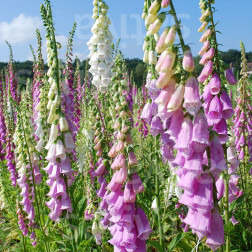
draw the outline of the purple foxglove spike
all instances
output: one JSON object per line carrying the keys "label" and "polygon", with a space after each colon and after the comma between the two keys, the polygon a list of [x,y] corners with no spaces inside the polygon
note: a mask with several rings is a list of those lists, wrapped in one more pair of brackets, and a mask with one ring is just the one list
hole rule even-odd
{"label": "purple foxglove spike", "polygon": [[212,214],[210,226],[211,232],[207,237],[206,243],[211,249],[215,251],[217,248],[224,244],[225,244],[224,233],[223,221],[221,216],[217,210],[215,209]]}
{"label": "purple foxglove spike", "polygon": [[214,123],[218,123],[222,118],[222,104],[218,96],[214,96],[214,97],[211,101],[209,108],[209,113],[208,111],[207,117],[210,117],[208,118],[214,121]]}
{"label": "purple foxglove spike", "polygon": [[230,119],[234,113],[234,111],[232,107],[232,103],[228,95],[225,91],[222,91],[220,98],[220,100],[222,104],[222,112],[223,118],[228,119]]}
{"label": "purple foxglove spike", "polygon": [[217,73],[213,73],[212,77],[209,83],[210,87],[210,91],[212,95],[216,95],[220,92],[221,86],[221,82],[219,77]]}
{"label": "purple foxglove spike", "polygon": [[195,77],[192,76],[188,78],[185,85],[184,100],[183,106],[187,111],[189,113],[195,116],[198,112],[201,106],[199,91],[199,88],[197,80]]}
{"label": "purple foxglove spike", "polygon": [[237,83],[237,81],[231,69],[230,68],[225,71],[225,76],[229,84],[234,85],[238,84]]}

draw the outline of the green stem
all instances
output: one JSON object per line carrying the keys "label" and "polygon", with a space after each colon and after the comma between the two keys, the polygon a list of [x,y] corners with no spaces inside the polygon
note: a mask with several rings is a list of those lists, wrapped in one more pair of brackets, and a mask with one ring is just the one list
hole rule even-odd
{"label": "green stem", "polygon": [[[227,172],[225,180],[225,209],[224,213],[225,215],[225,224],[228,225],[229,221],[229,185],[228,172]],[[230,250],[230,241],[229,232],[227,232],[226,237],[226,252],[229,252]]]}
{"label": "green stem", "polygon": [[[226,170],[225,179],[225,189],[224,206],[225,207],[224,209],[225,223],[227,227],[229,223],[229,177],[228,170]],[[226,238],[226,252],[230,252],[230,239],[229,232],[227,229]],[[225,157],[226,163],[227,164],[228,164],[227,157],[227,148],[225,143],[224,145],[222,145]]]}
{"label": "green stem", "polygon": [[162,222],[161,217],[160,197],[160,189],[159,172],[159,161],[158,152],[157,152],[159,148],[158,141],[158,137],[155,137],[155,174],[155,189],[157,208],[158,222],[158,226],[159,236],[161,248],[161,252],[164,252],[164,239]]}
{"label": "green stem", "polygon": [[212,36],[214,40],[215,57],[216,61],[215,61],[218,74],[220,75],[220,69],[219,58],[218,45],[217,41],[216,34],[215,26],[213,16],[212,8],[211,4],[211,0],[208,0],[210,15],[210,20],[212,27]]}
{"label": "green stem", "polygon": [[26,252],[25,238],[23,234],[22,235],[22,240],[24,252]]}
{"label": "green stem", "polygon": [[170,0],[170,6],[172,11],[172,15],[174,18],[175,24],[176,22],[178,37],[179,35],[180,43],[183,51],[183,53],[185,49],[185,45],[182,33],[180,28],[180,24],[178,20],[176,12],[174,7],[173,2],[174,1]]}

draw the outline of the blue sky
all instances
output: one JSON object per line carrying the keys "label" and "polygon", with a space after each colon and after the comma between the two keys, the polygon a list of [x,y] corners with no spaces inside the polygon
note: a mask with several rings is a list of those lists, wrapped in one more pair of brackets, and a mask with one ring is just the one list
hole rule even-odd
{"label": "blue sky", "polygon": [[[44,43],[45,43],[44,35],[45,35],[40,16],[40,4],[44,1],[40,0],[10,0],[8,1],[1,1],[0,16],[0,61],[8,61],[9,55],[8,48],[4,41],[7,40],[12,44],[14,57],[15,61],[23,61],[28,59],[32,59],[29,46],[30,44],[37,49],[35,28],[40,28]],[[131,58],[142,58],[143,54],[142,49],[142,45],[145,34],[144,22],[141,18],[143,4],[143,0],[107,0],[106,2],[110,8],[108,12],[112,22],[111,31],[113,33],[115,42],[121,37],[120,48],[126,57]],[[83,59],[89,54],[86,44],[91,35],[90,29],[93,23],[91,18],[92,12],[92,0],[52,0],[53,12],[57,36],[58,41],[62,43],[61,57],[64,59],[68,33],[71,29],[75,20],[77,23],[77,28],[74,43],[74,54]],[[222,33],[218,35],[218,42],[224,45],[220,49],[224,51],[230,49],[239,49],[240,40],[243,40],[247,51],[252,51],[252,36],[251,32],[252,18],[252,0],[216,0],[215,6],[218,11],[215,14],[215,21],[220,21],[218,28]],[[173,0],[174,5],[177,13],[182,22],[185,42],[190,43],[194,56],[199,50],[201,45],[198,41],[201,35],[197,31],[200,24],[199,20],[200,14],[198,0]],[[170,16],[165,21],[166,25],[172,25],[173,21]]]}

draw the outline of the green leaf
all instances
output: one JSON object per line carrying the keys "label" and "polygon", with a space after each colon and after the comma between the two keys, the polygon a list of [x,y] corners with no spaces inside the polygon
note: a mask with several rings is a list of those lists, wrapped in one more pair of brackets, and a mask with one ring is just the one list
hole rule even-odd
{"label": "green leaf", "polygon": [[175,237],[177,238],[174,238],[171,242],[168,247],[168,251],[172,251],[176,246],[180,240],[184,238],[185,234],[186,233],[180,233]]}
{"label": "green leaf", "polygon": [[159,251],[162,251],[162,248],[159,242],[155,241],[148,241],[148,245],[149,245],[155,248]]}

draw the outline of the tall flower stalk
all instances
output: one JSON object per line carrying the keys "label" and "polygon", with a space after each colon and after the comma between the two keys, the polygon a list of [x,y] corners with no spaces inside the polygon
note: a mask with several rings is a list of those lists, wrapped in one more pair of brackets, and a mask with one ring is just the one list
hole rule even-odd
{"label": "tall flower stalk", "polygon": [[[47,106],[49,113],[47,120],[47,123],[51,125],[50,134],[48,142],[44,149],[48,150],[46,158],[48,165],[44,168],[49,176],[47,183],[50,188],[50,192],[46,195],[51,198],[46,204],[51,211],[49,217],[54,221],[58,221],[61,215],[64,214],[71,213],[72,209],[71,200],[68,193],[68,188],[73,183],[74,179],[73,172],[71,168],[71,159],[73,151],[75,147],[73,135],[69,126],[63,107],[63,101],[66,101],[67,96],[69,93],[69,87],[61,79],[61,73],[60,62],[58,58],[58,48],[61,46],[56,42],[54,25],[53,24],[51,7],[49,1],[45,0],[45,5],[41,5],[41,14],[47,30],[46,39],[47,37],[47,58],[48,70],[47,74],[50,87],[48,94],[49,100]],[[66,98],[63,100],[60,98],[62,97]]]}

